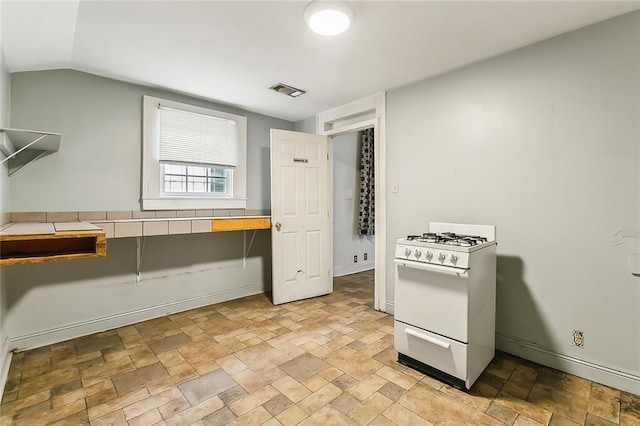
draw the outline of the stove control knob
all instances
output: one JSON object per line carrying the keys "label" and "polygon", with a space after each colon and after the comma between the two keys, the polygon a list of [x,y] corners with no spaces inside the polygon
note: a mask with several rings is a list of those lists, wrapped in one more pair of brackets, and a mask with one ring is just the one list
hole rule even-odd
{"label": "stove control knob", "polygon": [[446,260],[446,255],[444,253],[440,253],[438,257],[438,259],[440,262],[444,262],[445,258]]}
{"label": "stove control knob", "polygon": [[420,250],[416,250],[414,253],[415,258],[418,259],[420,258],[422,254]]}
{"label": "stove control knob", "polygon": [[451,262],[455,265],[456,264],[458,260],[458,256],[457,256],[453,254],[450,257]]}
{"label": "stove control knob", "polygon": [[429,261],[431,261],[433,257],[433,253],[428,251],[426,254],[426,259]]}
{"label": "stove control knob", "polygon": [[405,252],[404,252],[406,257],[409,257],[411,253],[411,249],[407,248],[405,248]]}

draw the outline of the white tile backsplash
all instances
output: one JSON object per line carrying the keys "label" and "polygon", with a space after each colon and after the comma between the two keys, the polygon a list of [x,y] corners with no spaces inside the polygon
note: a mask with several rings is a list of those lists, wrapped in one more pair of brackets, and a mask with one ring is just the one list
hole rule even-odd
{"label": "white tile backsplash", "polygon": [[156,211],[132,211],[132,215],[133,219],[147,219],[154,218],[156,217],[155,212]]}
{"label": "white tile backsplash", "polygon": [[177,217],[177,211],[173,210],[168,210],[166,211],[156,211],[155,213],[155,217],[158,218],[173,218]]}
{"label": "white tile backsplash", "polygon": [[65,222],[78,221],[78,212],[46,212],[46,222]]}
{"label": "white tile backsplash", "polygon": [[106,211],[84,211],[82,212],[78,212],[78,219],[81,221],[88,221],[105,220],[107,219],[107,215]]}
{"label": "white tile backsplash", "polygon": [[132,211],[107,211],[107,219],[110,220],[121,220],[132,219]]}
{"label": "white tile backsplash", "polygon": [[11,215],[11,222],[46,222],[46,212],[12,212]]}

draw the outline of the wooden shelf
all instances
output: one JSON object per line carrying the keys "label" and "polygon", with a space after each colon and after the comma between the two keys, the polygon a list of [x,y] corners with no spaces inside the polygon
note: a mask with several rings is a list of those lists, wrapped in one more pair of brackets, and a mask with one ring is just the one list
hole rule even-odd
{"label": "wooden shelf", "polygon": [[211,221],[212,225],[212,232],[216,232],[237,231],[246,230],[271,229],[271,220],[267,217],[261,217],[259,218],[216,218]]}
{"label": "wooden shelf", "polygon": [[[20,234],[10,232],[11,227],[5,228],[0,236],[0,265],[10,265],[32,263],[38,263],[48,261],[102,257],[106,256],[106,237],[104,231],[99,229],[54,231],[53,233],[26,233]],[[34,224],[33,229],[37,229],[39,225],[53,225],[51,224]]]}

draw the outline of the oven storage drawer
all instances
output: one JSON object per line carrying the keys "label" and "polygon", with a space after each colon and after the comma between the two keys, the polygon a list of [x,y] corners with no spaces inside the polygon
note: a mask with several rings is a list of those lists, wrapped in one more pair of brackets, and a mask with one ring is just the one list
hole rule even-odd
{"label": "oven storage drawer", "polygon": [[394,321],[394,347],[398,352],[410,357],[439,370],[462,380],[467,380],[467,345],[407,324],[398,321]]}

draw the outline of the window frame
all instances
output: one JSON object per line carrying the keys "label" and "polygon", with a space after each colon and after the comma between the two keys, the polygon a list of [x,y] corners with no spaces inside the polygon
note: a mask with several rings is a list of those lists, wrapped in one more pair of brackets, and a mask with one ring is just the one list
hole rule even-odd
{"label": "window frame", "polygon": [[[246,209],[247,137],[247,119],[243,116],[145,95],[143,99],[142,154],[141,210],[183,210],[206,209]],[[162,170],[159,157],[159,105],[191,112],[208,115],[236,122],[238,139],[238,161],[236,167],[232,169],[230,196],[221,196],[216,194],[206,195],[199,193],[192,195],[167,195],[163,193]]]}
{"label": "window frame", "polygon": [[[180,163],[174,162],[168,162],[160,161],[161,179],[161,193],[163,197],[176,195],[181,196],[197,196],[201,195],[204,197],[228,198],[232,195],[231,191],[233,188],[233,169],[229,168],[217,167],[206,164]],[[166,181],[165,177],[168,175],[173,176],[184,176],[186,179],[185,183],[188,188],[189,176],[209,179],[225,179],[225,192],[167,192],[165,189]],[[213,169],[222,171],[224,175],[220,176],[210,175],[208,171],[206,176],[202,175],[193,175],[189,173],[189,167],[195,167],[212,170]],[[185,167],[185,174],[167,173],[164,167],[169,165]]]}

